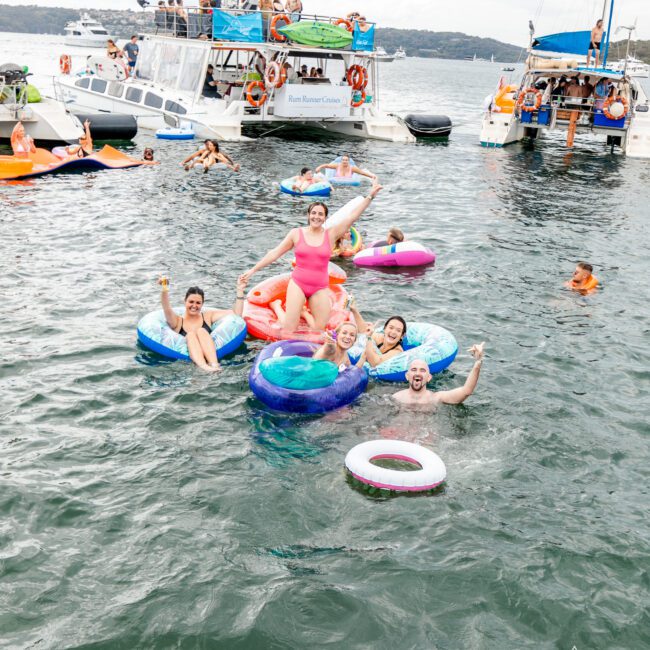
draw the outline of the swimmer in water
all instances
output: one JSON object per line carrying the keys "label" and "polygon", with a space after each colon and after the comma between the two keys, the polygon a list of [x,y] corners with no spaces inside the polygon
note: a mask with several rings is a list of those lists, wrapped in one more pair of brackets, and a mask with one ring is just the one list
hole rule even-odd
{"label": "swimmer in water", "polygon": [[403,233],[399,228],[394,227],[389,230],[385,240],[380,241],[373,244],[373,247],[377,247],[388,246],[402,242],[406,239]]}
{"label": "swimmer in water", "polygon": [[306,167],[301,169],[300,175],[296,176],[293,181],[292,190],[296,192],[304,192],[312,185],[321,182],[321,179],[314,176],[314,172]]}
{"label": "swimmer in water", "polygon": [[[331,361],[339,367],[339,371],[344,370],[352,365],[348,355],[349,351],[357,340],[358,330],[356,324],[351,322],[345,322],[340,324],[332,334],[325,332],[325,342],[313,355],[313,359],[323,359]],[[365,353],[355,364],[356,367],[362,367],[365,360]]]}
{"label": "swimmer in water", "polygon": [[[210,147],[209,143],[213,143],[218,154],[228,161],[224,163],[234,171],[240,171],[240,165],[235,163],[228,154],[220,150],[217,142],[210,139],[205,139],[203,147],[193,153],[183,160],[180,164],[184,167],[185,171],[188,171],[195,166],[205,166],[206,160],[209,156],[210,152],[208,149]],[[217,161],[222,163],[222,160]]]}
{"label": "swimmer in water", "polygon": [[585,262],[579,262],[575,269],[571,280],[565,283],[565,286],[584,295],[593,292],[598,287],[598,280],[592,274],[593,270],[593,266]]}
{"label": "swimmer in water", "polygon": [[377,175],[369,171],[360,168],[350,163],[350,157],[347,155],[342,155],[339,163],[334,162],[320,165],[315,170],[317,173],[324,169],[331,169],[335,170],[335,178],[352,178],[353,174],[356,174],[364,176],[370,179],[374,182],[378,182]]}
{"label": "swimmer in water", "polygon": [[484,352],[484,342],[470,347],[469,352],[476,361],[464,385],[458,388],[445,391],[427,391],[427,384],[432,377],[426,362],[420,359],[413,359],[409,365],[406,375],[409,387],[394,394],[393,398],[402,405],[418,406],[433,410],[440,404],[461,404],[474,392],[479,378]]}
{"label": "swimmer in water", "polygon": [[169,296],[169,280],[165,277],[160,277],[157,283],[161,285],[161,302],[168,326],[175,332],[185,337],[190,358],[197,366],[206,371],[211,372],[220,371],[221,367],[218,362],[215,342],[211,335],[212,328],[218,320],[229,314],[242,315],[245,296],[244,291],[247,283],[246,279],[239,278],[237,285],[236,299],[232,309],[218,309],[202,311],[204,303],[204,291],[196,286],[189,288],[185,296],[185,311],[183,316],[179,316],[172,308]]}

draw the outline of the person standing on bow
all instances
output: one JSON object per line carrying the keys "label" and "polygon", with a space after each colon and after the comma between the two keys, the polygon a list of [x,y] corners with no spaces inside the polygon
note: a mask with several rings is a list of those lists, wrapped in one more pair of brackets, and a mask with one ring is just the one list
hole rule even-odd
{"label": "person standing on bow", "polygon": [[322,202],[312,203],[308,208],[308,226],[291,230],[279,245],[271,250],[251,268],[239,277],[247,282],[253,274],[276,261],[292,249],[295,249],[296,264],[289,282],[286,294],[285,309],[282,309],[280,300],[273,301],[269,306],[273,309],[282,328],[288,331],[294,331],[299,323],[302,309],[307,301],[314,320],[314,328],[323,330],[330,317],[331,306],[328,290],[329,283],[328,266],[331,252],[335,243],[359,218],[382,188],[374,183],[368,195],[347,217],[334,226],[325,230],[324,225],[328,215],[328,207]]}

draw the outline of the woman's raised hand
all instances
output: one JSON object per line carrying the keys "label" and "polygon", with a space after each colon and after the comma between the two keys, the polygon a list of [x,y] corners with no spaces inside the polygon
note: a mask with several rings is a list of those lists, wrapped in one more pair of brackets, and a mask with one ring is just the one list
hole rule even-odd
{"label": "woman's raised hand", "polygon": [[167,288],[169,285],[169,279],[168,277],[164,275],[160,275],[157,281],[157,284],[161,285],[163,288]]}
{"label": "woman's raised hand", "polygon": [[254,273],[254,270],[251,268],[239,276],[238,281],[239,282],[243,282],[248,283],[248,282]]}
{"label": "woman's raised hand", "polygon": [[248,277],[244,277],[244,275],[240,275],[238,278],[236,286],[237,292],[238,295],[243,293],[248,283],[249,279]]}
{"label": "woman's raised hand", "polygon": [[375,180],[369,193],[369,196],[374,199],[377,194],[383,189],[383,187],[377,183],[375,178]]}

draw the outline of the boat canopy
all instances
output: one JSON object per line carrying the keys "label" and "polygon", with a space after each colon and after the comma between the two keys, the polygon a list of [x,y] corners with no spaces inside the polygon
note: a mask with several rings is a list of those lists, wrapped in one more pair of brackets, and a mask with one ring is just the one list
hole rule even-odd
{"label": "boat canopy", "polygon": [[[541,51],[548,52],[586,55],[590,43],[591,31],[576,31],[574,32],[564,32],[536,38],[533,42],[532,47],[533,51]],[[606,38],[606,34],[603,32],[603,42]]]}

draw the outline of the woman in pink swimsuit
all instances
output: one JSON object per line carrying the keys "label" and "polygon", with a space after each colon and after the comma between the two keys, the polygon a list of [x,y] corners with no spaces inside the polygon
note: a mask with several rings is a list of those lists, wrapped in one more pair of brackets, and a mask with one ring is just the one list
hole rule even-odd
{"label": "woman in pink swimsuit", "polygon": [[324,169],[332,169],[336,170],[335,178],[350,178],[355,173],[370,178],[373,182],[377,182],[377,176],[371,172],[363,170],[356,166],[350,165],[350,157],[344,154],[341,158],[340,163],[335,163],[335,162],[318,166],[315,171],[317,173]]}
{"label": "woman in pink swimsuit", "polygon": [[248,281],[254,273],[274,262],[292,249],[295,249],[296,264],[288,285],[285,304],[286,311],[281,308],[281,301],[275,301],[269,305],[274,310],[283,329],[293,331],[297,328],[305,301],[309,306],[316,329],[324,329],[330,317],[331,306],[327,289],[329,284],[328,267],[331,252],[334,244],[358,219],[381,189],[380,185],[374,184],[363,202],[344,220],[328,229],[323,227],[328,215],[327,205],[319,202],[311,204],[308,209],[308,227],[293,228],[280,244],[268,252],[257,264],[240,276],[241,280]]}

